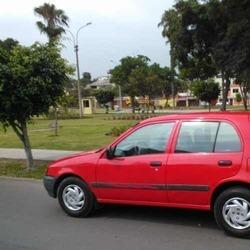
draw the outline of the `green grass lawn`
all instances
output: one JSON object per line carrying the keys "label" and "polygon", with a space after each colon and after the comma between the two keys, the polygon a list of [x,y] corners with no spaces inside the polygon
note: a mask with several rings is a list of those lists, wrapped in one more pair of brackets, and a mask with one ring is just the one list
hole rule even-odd
{"label": "green grass lawn", "polygon": [[[32,123],[28,125],[31,144],[32,148],[37,149],[80,150],[89,150],[99,148],[105,146],[115,139],[114,137],[105,135],[106,133],[110,132],[113,127],[130,126],[138,122],[137,120],[112,120],[114,119],[107,120],[107,118],[113,116],[109,114],[98,114],[86,117],[83,119],[78,119],[60,120],[59,123],[60,127],[58,136],[54,136],[54,130],[49,128],[49,124],[53,122],[52,120],[39,119],[35,119]],[[0,125],[0,148],[21,148],[23,147],[20,141],[10,127],[6,132],[4,132]],[[116,116],[120,114],[112,114]],[[170,110],[168,111],[172,112],[174,111]]]}
{"label": "green grass lawn", "polygon": [[[60,127],[59,129],[58,136],[54,136],[54,130],[49,128],[49,124],[53,121],[49,120],[35,119],[29,126],[29,134],[32,148],[41,149],[76,150],[88,150],[98,148],[106,145],[112,141],[115,137],[104,135],[107,133],[114,127],[132,125],[138,122],[134,120],[105,120],[109,115],[96,115],[94,116],[90,116],[83,119],[60,120],[59,123]],[[20,141],[10,127],[5,133],[1,128],[0,130],[0,148],[21,148],[23,147]]]}
{"label": "green grass lawn", "polygon": [[48,163],[44,161],[35,161],[35,166],[34,170],[31,171],[27,171],[26,162],[25,160],[16,160],[4,159],[0,159],[0,176],[17,177],[27,178],[40,179],[43,177],[46,170],[46,167]]}

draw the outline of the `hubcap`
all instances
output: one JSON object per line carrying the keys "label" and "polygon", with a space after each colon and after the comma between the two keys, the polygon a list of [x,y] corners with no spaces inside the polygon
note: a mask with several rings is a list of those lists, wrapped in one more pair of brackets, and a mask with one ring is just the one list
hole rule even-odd
{"label": "hubcap", "polygon": [[72,184],[67,186],[66,186],[63,191],[62,197],[65,205],[68,209],[75,211],[77,211],[81,209],[84,205],[85,201],[85,196],[83,191],[78,185]]}
{"label": "hubcap", "polygon": [[250,227],[250,203],[246,200],[242,198],[234,197],[236,198],[232,198],[225,203],[223,207],[223,216],[228,225],[235,229],[241,230]]}

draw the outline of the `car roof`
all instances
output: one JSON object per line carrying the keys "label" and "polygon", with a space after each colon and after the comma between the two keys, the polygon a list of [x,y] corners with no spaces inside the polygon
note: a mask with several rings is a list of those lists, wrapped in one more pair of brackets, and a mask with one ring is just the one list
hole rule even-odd
{"label": "car roof", "polygon": [[166,115],[161,115],[144,120],[139,124],[142,124],[152,122],[165,121],[169,120],[190,119],[205,119],[203,118],[217,119],[226,118],[234,120],[237,116],[237,119],[241,117],[248,117],[250,121],[250,112],[242,111],[241,112],[237,111],[238,112],[232,111],[220,111],[218,112],[193,112],[177,113],[170,113]]}

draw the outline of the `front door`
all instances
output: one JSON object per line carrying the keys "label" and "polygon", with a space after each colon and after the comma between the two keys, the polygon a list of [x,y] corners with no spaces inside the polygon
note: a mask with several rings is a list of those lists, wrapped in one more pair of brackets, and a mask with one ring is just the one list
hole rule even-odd
{"label": "front door", "polygon": [[164,123],[151,124],[138,127],[127,136],[115,145],[114,158],[109,160],[105,155],[99,161],[97,169],[97,181],[94,186],[99,189],[98,190],[100,198],[106,200],[133,202],[166,202],[165,177],[166,166],[168,155],[168,143],[174,125],[174,122]]}
{"label": "front door", "polygon": [[227,122],[219,121],[184,121],[180,126],[180,128],[175,147],[169,156],[167,167],[167,182],[169,202],[178,205],[205,206],[209,206],[211,191],[219,182],[236,174],[240,168],[243,155],[241,143],[239,135],[233,125]]}

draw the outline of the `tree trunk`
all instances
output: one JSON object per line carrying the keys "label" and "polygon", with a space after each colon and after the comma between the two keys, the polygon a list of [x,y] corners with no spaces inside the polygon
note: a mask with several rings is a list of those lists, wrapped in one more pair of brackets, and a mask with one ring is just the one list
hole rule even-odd
{"label": "tree trunk", "polygon": [[240,89],[242,97],[244,108],[246,112],[248,110],[247,103],[248,96],[247,95],[247,89],[243,84],[243,86],[242,88],[242,84],[238,85],[240,86]]}
{"label": "tree trunk", "polygon": [[148,97],[147,102],[147,106],[146,104],[147,110],[147,114],[149,114],[150,104],[150,97]]}
{"label": "tree trunk", "polygon": [[55,136],[58,136],[58,111],[56,106],[54,109],[55,119],[54,128],[54,132]]}
{"label": "tree trunk", "polygon": [[130,96],[132,109],[132,113],[135,113],[135,103],[134,96]]}
{"label": "tree trunk", "polygon": [[164,108],[168,108],[168,107],[169,103],[168,105],[169,99],[170,98],[164,98],[166,99],[165,106]]}
{"label": "tree trunk", "polygon": [[208,107],[209,105],[209,112],[211,112],[211,103],[210,101]]}
{"label": "tree trunk", "polygon": [[34,164],[31,148],[29,139],[28,135],[27,126],[26,122],[24,122],[21,124],[23,136],[23,142],[25,151],[27,158],[27,166],[28,170],[32,170],[34,168]]}
{"label": "tree trunk", "polygon": [[10,124],[16,134],[21,141],[23,143],[25,152],[27,157],[27,170],[32,170],[34,167],[34,163],[31,148],[29,139],[28,134],[26,121],[23,121],[19,123],[14,121],[15,122],[11,122]]}
{"label": "tree trunk", "polygon": [[109,107],[106,103],[105,105],[105,113],[108,114],[109,112]]}
{"label": "tree trunk", "polygon": [[222,87],[223,88],[222,92],[223,96],[222,103],[221,111],[226,111],[227,100],[229,88],[230,86],[230,80],[228,76],[225,77],[225,79],[223,75],[222,80],[223,80]]}
{"label": "tree trunk", "polygon": [[153,115],[155,112],[155,105],[153,103],[152,110]]}

